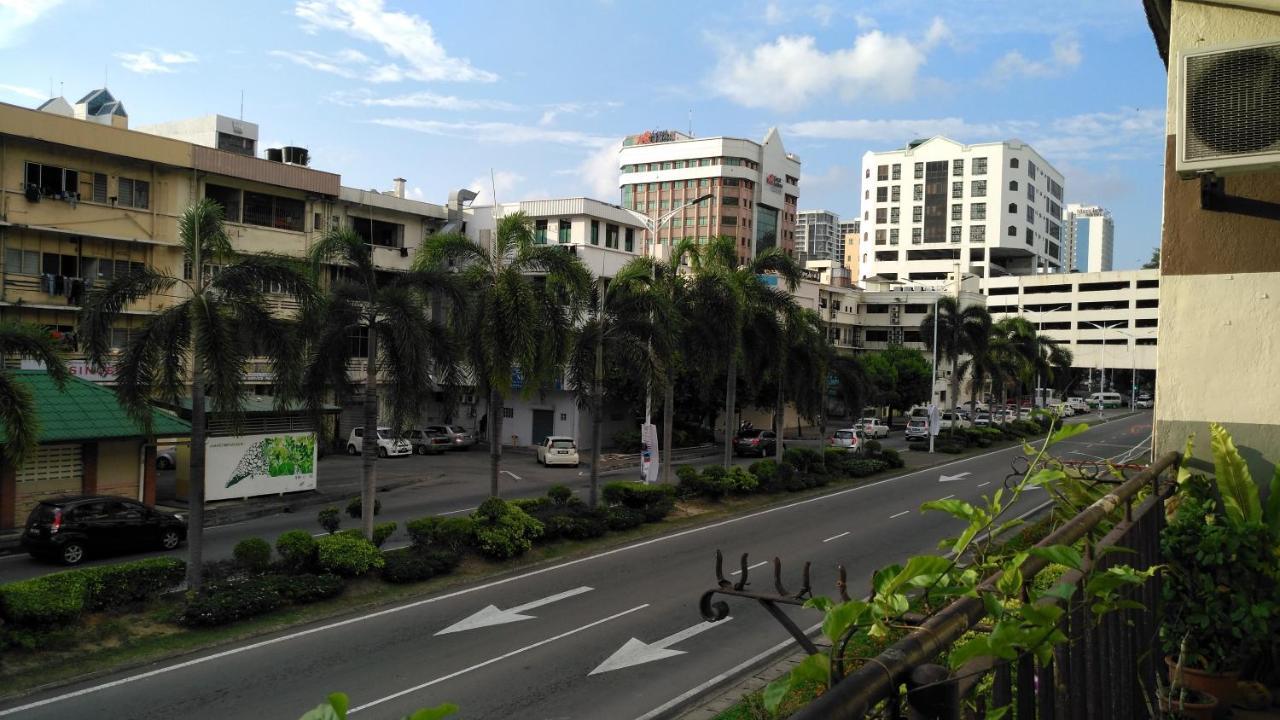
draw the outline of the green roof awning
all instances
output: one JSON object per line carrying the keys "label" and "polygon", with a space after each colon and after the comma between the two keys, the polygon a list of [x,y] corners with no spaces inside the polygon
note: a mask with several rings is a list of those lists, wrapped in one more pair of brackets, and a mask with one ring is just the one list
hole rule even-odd
{"label": "green roof awning", "polygon": [[[148,437],[144,429],[129,416],[110,388],[74,377],[69,378],[63,389],[59,390],[46,372],[39,370],[11,370],[14,380],[32,390],[40,426],[39,443],[63,441],[137,437]],[[152,410],[152,436],[189,436],[192,430],[189,423],[163,411]],[[0,424],[0,443],[8,440],[5,428]]]}
{"label": "green roof awning", "polygon": [[[291,401],[284,403],[283,407],[277,407],[275,397],[251,395],[245,398],[241,406],[241,412],[245,414],[259,414],[266,413],[285,414],[307,412],[307,407],[305,403],[298,401]],[[192,399],[188,396],[179,399],[177,409],[182,416],[189,417],[192,407]],[[341,407],[324,403],[321,407],[321,413],[336,413],[341,411]],[[206,413],[215,414],[213,400],[206,395],[205,400]]]}

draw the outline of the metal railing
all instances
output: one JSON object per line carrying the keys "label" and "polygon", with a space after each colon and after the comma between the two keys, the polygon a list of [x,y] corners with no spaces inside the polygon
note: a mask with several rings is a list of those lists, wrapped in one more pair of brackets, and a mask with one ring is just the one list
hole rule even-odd
{"label": "metal railing", "polygon": [[[1056,581],[1075,587],[1070,603],[1048,596],[1038,602],[1066,606],[1059,626],[1069,640],[1055,647],[1050,661],[1041,664],[1028,652],[1011,661],[980,657],[952,672],[935,661],[987,616],[981,598],[961,598],[921,622],[915,630],[849,674],[822,695],[792,716],[792,720],[863,718],[874,711],[879,716],[957,720],[963,716],[966,701],[973,704],[972,715],[985,718],[986,709],[1011,706],[1010,718],[1044,720],[1146,717],[1147,693],[1154,692],[1161,657],[1157,643],[1159,575],[1128,591],[1125,599],[1138,601],[1144,609],[1122,609],[1095,618],[1084,599],[1083,584],[1090,573],[1124,563],[1141,572],[1159,562],[1159,535],[1165,524],[1163,503],[1174,486],[1159,481],[1165,472],[1177,466],[1179,455],[1171,452],[1079,513],[1038,543],[1040,547],[1085,541],[1085,562],[1080,570],[1069,570]],[[1026,583],[1046,568],[1050,561],[1033,555],[1019,567]],[[1123,510],[1122,516],[1105,536],[1097,538],[1101,525]],[[970,697],[987,674],[993,675],[990,691]],[[986,578],[980,588],[994,588],[999,574]],[[1144,487],[1152,491],[1135,507],[1135,500]]]}

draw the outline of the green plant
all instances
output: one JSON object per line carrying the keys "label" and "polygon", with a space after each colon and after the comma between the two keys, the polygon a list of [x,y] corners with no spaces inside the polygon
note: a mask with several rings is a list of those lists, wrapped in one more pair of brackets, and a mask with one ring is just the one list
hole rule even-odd
{"label": "green plant", "polygon": [[[358,496],[349,501],[346,507],[346,511],[349,516],[354,519],[361,519],[362,511],[362,498]],[[380,499],[375,497],[374,510],[374,516],[380,514],[381,506]]]}
{"label": "green plant", "polygon": [[290,603],[297,604],[306,604],[337,596],[345,589],[346,582],[342,577],[332,574],[309,574],[265,576],[269,587]]}
{"label": "green plant", "polygon": [[479,551],[485,556],[493,559],[502,560],[518,556],[530,549],[533,540],[543,533],[543,525],[519,508],[499,498],[489,498],[471,515],[475,540]]}
{"label": "green plant", "polygon": [[624,430],[613,433],[612,440],[612,445],[618,452],[625,453],[635,453],[640,452],[643,448],[643,443],[638,430]]}
{"label": "green plant", "polygon": [[825,452],[805,447],[793,447],[785,450],[783,456],[783,462],[794,466],[798,472],[805,474],[822,474],[826,473],[825,460]]}
{"label": "green plant", "polygon": [[879,454],[883,449],[882,445],[878,440],[870,439],[864,444],[865,451],[868,455],[875,456]]}
{"label": "green plant", "polygon": [[318,521],[323,530],[331,534],[335,533],[339,529],[341,522],[340,514],[338,509],[334,507],[328,507],[319,511],[318,516]]}
{"label": "green plant", "polygon": [[578,514],[552,516],[544,525],[544,536],[559,537],[576,540],[584,540],[603,536],[608,531],[607,518],[604,509],[592,511],[585,511]]}
{"label": "green plant", "polygon": [[438,547],[457,553],[473,547],[475,543],[473,521],[468,517],[442,517],[434,516],[406,522],[406,529],[414,546],[421,548]]}
{"label": "green plant", "polygon": [[891,449],[884,449],[880,452],[879,459],[885,462],[889,468],[894,469],[904,468],[905,464],[897,450]]}
{"label": "green plant", "polygon": [[87,576],[85,611],[119,610],[134,604],[150,600],[181,585],[187,564],[180,559],[164,557],[147,559],[78,570]]}
{"label": "green plant", "polygon": [[276,539],[276,551],[284,565],[295,571],[303,571],[311,569],[315,565],[318,549],[316,539],[306,532],[301,530],[286,531]]}
{"label": "green plant", "polygon": [[271,559],[271,547],[269,543],[261,538],[254,537],[238,541],[233,550],[233,557],[244,569],[252,573],[262,573],[269,567]]}
{"label": "green plant", "polygon": [[758,489],[759,483],[756,477],[745,468],[738,466],[733,466],[726,475],[724,480],[730,492],[741,495],[751,494]]}
{"label": "green plant", "polygon": [[179,623],[190,626],[217,626],[271,612],[286,604],[286,598],[281,595],[276,584],[264,577],[244,578],[209,584],[200,592],[189,597],[179,617]]}
{"label": "green plant", "polygon": [[457,553],[446,550],[425,550],[413,547],[383,552],[385,563],[381,572],[382,578],[388,582],[399,584],[417,582],[448,573],[458,566],[461,556]]}
{"label": "green plant", "polygon": [[398,526],[396,522],[392,521],[390,522],[382,523],[375,525],[373,533],[373,544],[380,549],[385,542],[396,530]]}
{"label": "green plant", "polygon": [[846,470],[852,477],[861,478],[870,476],[887,469],[888,464],[882,460],[866,459],[860,459],[848,462]]}
{"label": "green plant", "polygon": [[[349,706],[349,698],[343,693],[333,693],[328,696],[325,702],[301,716],[298,720],[346,720]],[[457,712],[459,707],[449,702],[432,708],[422,708],[404,717],[400,720],[440,720]]]}
{"label": "green plant", "polygon": [[606,524],[609,530],[616,531],[626,530],[644,524],[645,516],[641,511],[621,506],[606,508]]}
{"label": "green plant", "polygon": [[607,505],[619,505],[639,511],[643,514],[646,522],[659,522],[674,509],[675,497],[675,488],[667,485],[652,485],[634,482],[616,482],[607,484],[603,489],[602,496]]}
{"label": "green plant", "polygon": [[[547,496],[553,502],[558,505],[566,505],[573,496],[573,491],[568,487],[564,485],[554,485],[547,491]],[[608,487],[607,485],[604,492],[608,493]]]}
{"label": "green plant", "polygon": [[173,558],[151,558],[142,560],[97,567],[82,568],[0,585],[0,618],[10,625],[28,628],[42,628],[73,623],[85,612],[121,609],[154,598],[178,585],[182,581],[186,566],[183,561]]}
{"label": "green plant", "polygon": [[765,459],[752,463],[747,470],[756,478],[759,490],[763,492],[775,492],[780,489],[776,484],[776,480],[778,465],[773,459]]}
{"label": "green plant", "polygon": [[382,567],[384,561],[382,555],[374,545],[363,538],[339,534],[335,534],[318,538],[318,564],[324,571],[347,577],[354,577]]}
{"label": "green plant", "polygon": [[84,608],[89,577],[79,571],[69,571],[0,585],[0,615],[6,623],[24,627],[48,627],[72,622],[78,619]]}

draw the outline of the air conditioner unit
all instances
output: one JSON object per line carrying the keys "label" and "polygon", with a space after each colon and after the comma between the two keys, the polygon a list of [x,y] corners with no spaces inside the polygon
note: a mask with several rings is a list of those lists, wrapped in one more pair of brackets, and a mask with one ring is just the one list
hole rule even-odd
{"label": "air conditioner unit", "polygon": [[1280,167],[1280,42],[1181,52],[1178,59],[1178,85],[1176,171],[1185,177],[1206,173],[1247,172]]}

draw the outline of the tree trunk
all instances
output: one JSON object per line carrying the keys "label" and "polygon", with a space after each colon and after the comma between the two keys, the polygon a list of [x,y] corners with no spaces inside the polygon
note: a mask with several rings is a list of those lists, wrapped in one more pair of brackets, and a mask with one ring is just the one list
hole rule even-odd
{"label": "tree trunk", "polygon": [[501,468],[501,435],[503,416],[503,400],[497,388],[490,388],[489,400],[490,455],[490,497],[499,497],[499,476]]}
{"label": "tree trunk", "polygon": [[[203,536],[205,489],[205,469],[207,425],[205,405],[204,378],[204,364],[198,349],[192,353],[192,405],[188,502],[188,531],[187,535],[188,553],[186,576],[188,590],[194,592],[201,590],[203,577]],[[192,347],[196,348],[197,334],[193,326],[192,333]]]}
{"label": "tree trunk", "polygon": [[[780,357],[778,384],[775,403],[775,420],[776,431],[775,454],[777,462],[781,463],[783,455],[783,438],[785,426],[785,403],[783,377],[785,373],[786,365],[785,353]],[[799,412],[796,418],[799,424]]]}
{"label": "tree trunk", "polygon": [[670,485],[672,481],[673,449],[674,399],[674,377],[669,377],[664,387],[663,432],[663,446],[660,455],[662,463],[660,468],[661,474],[661,483]]}
{"label": "tree trunk", "polygon": [[594,509],[598,504],[599,463],[600,459],[602,397],[603,391],[604,305],[605,297],[604,278],[599,280],[600,290],[599,311],[597,317],[597,334],[595,352],[595,361],[592,394],[592,441],[588,506]]}
{"label": "tree trunk", "polygon": [[363,413],[362,466],[363,479],[361,497],[361,533],[372,542],[376,497],[376,462],[378,455],[378,437],[377,354],[377,330],[372,324],[368,328],[368,352]]}
{"label": "tree trunk", "polygon": [[724,451],[723,465],[727,469],[731,467],[733,456],[733,442],[737,428],[732,427],[736,414],[736,372],[737,368],[736,347],[729,352],[726,386]]}

